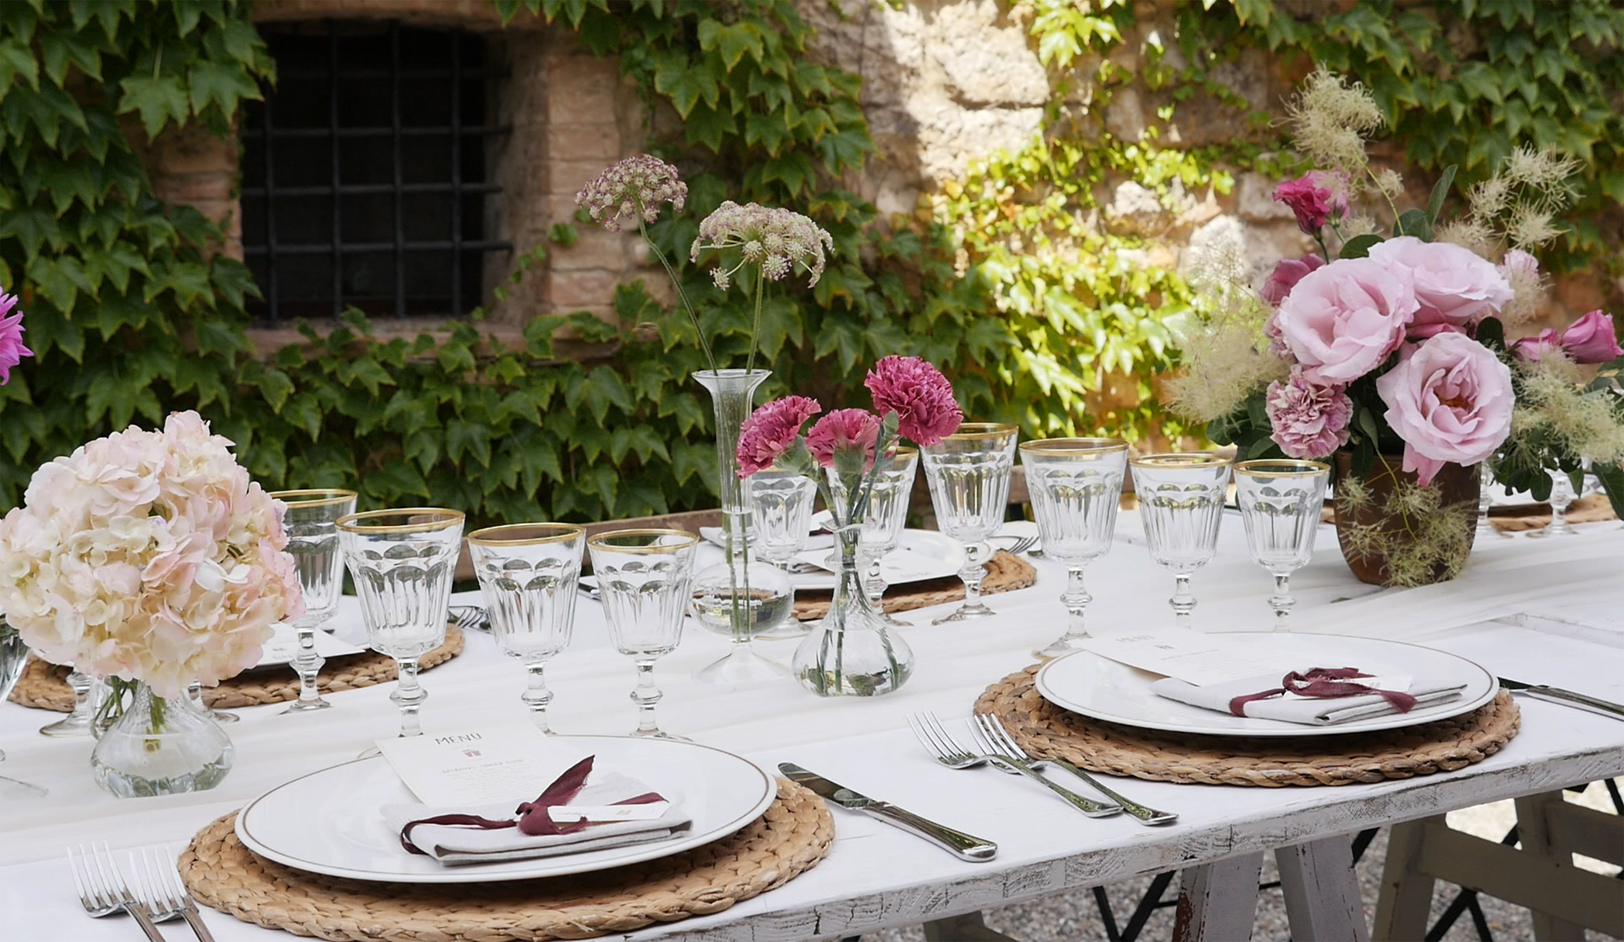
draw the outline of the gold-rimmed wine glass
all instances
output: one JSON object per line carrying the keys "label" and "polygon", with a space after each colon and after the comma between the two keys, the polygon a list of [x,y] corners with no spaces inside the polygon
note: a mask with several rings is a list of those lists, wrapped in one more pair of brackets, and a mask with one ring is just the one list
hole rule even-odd
{"label": "gold-rimmed wine glass", "polygon": [[421,507],[369,511],[345,516],[336,521],[345,558],[361,604],[370,647],[396,660],[399,681],[390,698],[400,708],[400,737],[421,736],[420,708],[427,695],[418,680],[418,658],[444,643],[450,594],[461,546],[464,513],[446,508]]}
{"label": "gold-rimmed wine glass", "polygon": [[1275,614],[1275,631],[1289,631],[1289,614],[1295,603],[1289,589],[1289,576],[1311,560],[1331,468],[1324,462],[1295,459],[1260,459],[1239,462],[1233,466],[1236,495],[1252,558],[1275,578],[1275,592],[1268,600]]}
{"label": "gold-rimmed wine glass", "polygon": [[1087,637],[1084,619],[1086,607],[1092,600],[1083,583],[1086,565],[1110,551],[1127,463],[1127,443],[1119,439],[1093,438],[1061,438],[1025,442],[1018,446],[1045,556],[1065,563],[1068,568],[1067,588],[1060,598],[1069,614],[1065,635],[1034,653],[1041,658],[1054,658],[1080,649],[1080,639]]}
{"label": "gold-rimmed wine glass", "polygon": [[299,652],[293,665],[300,679],[300,696],[282,712],[286,714],[326,709],[331,704],[319,695],[318,676],[324,661],[315,651],[315,632],[335,615],[342,592],[344,561],[337,524],[338,520],[355,512],[358,495],[354,490],[334,488],[314,488],[272,492],[270,496],[284,503],[283,527],[288,536],[287,552],[294,558],[305,605],[304,614],[291,623],[299,643]]}
{"label": "gold-rimmed wine glass", "polygon": [[580,526],[555,523],[527,523],[492,527],[475,531],[467,537],[471,556],[484,599],[493,636],[503,653],[523,661],[529,682],[521,698],[530,710],[532,721],[545,733],[551,734],[546,712],[553,695],[546,685],[544,672],[547,662],[570,644],[586,533]]}
{"label": "gold-rimmed wine glass", "polygon": [[1188,452],[1146,455],[1129,459],[1148,549],[1154,560],[1175,575],[1175,592],[1168,602],[1174,611],[1177,626],[1192,627],[1192,611],[1197,603],[1189,588],[1191,574],[1214,558],[1233,459],[1216,452]]}
{"label": "gold-rimmed wine glass", "polygon": [[587,543],[613,647],[635,662],[638,682],[631,696],[640,713],[634,737],[683,739],[658,729],[654,708],[663,695],[653,681],[654,661],[677,648],[689,604],[698,536],[687,531],[667,529],[628,529],[603,532],[588,538]]}

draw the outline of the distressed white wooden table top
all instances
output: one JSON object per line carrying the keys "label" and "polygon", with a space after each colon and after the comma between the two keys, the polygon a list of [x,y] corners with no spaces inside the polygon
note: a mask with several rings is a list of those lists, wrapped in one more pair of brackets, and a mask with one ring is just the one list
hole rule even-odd
{"label": "distressed white wooden table top", "polygon": [[[939,609],[906,613],[919,670],[902,692],[879,700],[819,700],[791,683],[735,692],[702,686],[691,675],[726,650],[725,640],[691,628],[680,651],[661,661],[655,675],[667,694],[659,708],[662,726],[754,759],[770,769],[787,760],[1000,843],[1000,856],[989,864],[968,864],[876,821],[836,809],[836,844],[825,862],[784,887],[714,916],[639,931],[630,936],[756,940],[834,937],[985,908],[1043,893],[1092,885],[1624,773],[1624,722],[1537,701],[1522,700],[1523,730],[1498,756],[1455,773],[1363,786],[1274,790],[1117,781],[1129,796],[1182,815],[1175,826],[1149,830],[1124,817],[1096,820],[1077,815],[1031,784],[988,769],[951,773],[921,752],[905,727],[906,713],[929,708],[945,719],[965,717],[984,685],[1032,662],[1028,651],[1062,632],[1064,613],[1057,600],[1064,570],[1039,559],[1039,584],[1028,590],[988,597],[999,616],[956,626],[930,627]],[[334,709],[312,715],[280,716],[280,705],[246,709],[229,731],[237,746],[236,767],[219,788],[202,794],[120,801],[99,792],[88,775],[89,740],[48,740],[34,731],[52,715],[0,703],[0,773],[47,786],[48,799],[0,806],[0,939],[126,939],[136,930],[127,920],[91,921],[80,912],[62,852],[67,844],[96,839],[118,848],[166,844],[176,852],[198,828],[279,782],[351,757],[373,738],[393,734],[397,717],[385,686],[333,695]],[[1404,591],[1375,591],[1349,576],[1328,527],[1321,530],[1316,561],[1295,577],[1298,628],[1418,641],[1470,657],[1495,672],[1624,701],[1624,529],[1606,522],[1567,539],[1486,538],[1463,577],[1451,584]],[[574,645],[548,671],[556,691],[553,726],[563,732],[620,733],[634,726],[631,664],[608,648],[598,606],[580,605]],[[424,674],[426,729],[520,716],[521,671],[481,633],[470,633],[465,655]],[[1167,619],[1171,580],[1148,561],[1134,514],[1123,514],[1114,551],[1090,568],[1091,618],[1101,627]],[[1269,577],[1247,559],[1238,518],[1225,519],[1219,558],[1194,579],[1197,625],[1205,630],[1261,630],[1269,627]],[[210,911],[204,913],[219,942],[268,942],[279,935]],[[358,636],[358,613],[350,606],[341,617],[340,634]],[[773,641],[764,651],[787,662],[793,643]]]}

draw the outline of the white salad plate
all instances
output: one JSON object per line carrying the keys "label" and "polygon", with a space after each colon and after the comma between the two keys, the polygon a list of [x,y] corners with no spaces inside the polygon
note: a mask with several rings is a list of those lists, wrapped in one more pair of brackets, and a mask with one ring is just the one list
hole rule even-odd
{"label": "white salad plate", "polygon": [[[956,575],[965,558],[962,544],[937,531],[906,529],[900,534],[897,548],[881,559],[882,575],[890,586]],[[822,535],[811,538],[807,549],[795,557],[794,561],[820,567],[817,571],[791,572],[790,579],[796,590],[832,590],[835,586],[838,561],[834,556],[832,536]],[[722,551],[708,542],[703,544],[695,562],[696,571],[723,560]],[[582,580],[591,583],[589,577]]]}
{"label": "white salad plate", "polygon": [[[626,771],[657,789],[677,796],[692,819],[691,829],[668,840],[551,857],[447,866],[431,858],[407,853],[380,813],[382,806],[416,801],[384,757],[353,760],[314,772],[271,789],[249,803],[237,817],[235,830],[242,843],[254,853],[296,869],[351,879],[405,883],[458,883],[504,881],[577,874],[646,861],[686,851],[731,835],[760,817],[776,797],[776,784],[765,771],[743,758],[706,746],[680,741],[601,736],[558,737],[596,757],[595,768]],[[538,795],[549,783],[538,782]]]}
{"label": "white salad plate", "polygon": [[1326,726],[1311,725],[1254,717],[1239,717],[1190,705],[1154,694],[1149,686],[1161,677],[1088,651],[1081,651],[1047,662],[1034,679],[1040,695],[1058,707],[1096,719],[1146,729],[1219,736],[1282,737],[1330,736],[1397,728],[1439,720],[1469,712],[1493,700],[1499,690],[1496,677],[1478,664],[1447,652],[1389,640],[1318,634],[1263,633],[1225,633],[1220,637],[1254,650],[1259,675],[1279,675],[1321,667],[1355,667],[1369,675],[1402,674],[1465,686],[1459,698],[1411,710]]}

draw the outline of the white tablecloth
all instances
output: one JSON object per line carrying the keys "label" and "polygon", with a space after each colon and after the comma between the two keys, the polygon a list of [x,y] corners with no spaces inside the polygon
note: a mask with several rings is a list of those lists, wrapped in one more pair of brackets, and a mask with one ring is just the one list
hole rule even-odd
{"label": "white tablecloth", "polygon": [[[1032,662],[1030,651],[1061,633],[1063,569],[1038,559],[1039,581],[1032,589],[987,597],[998,617],[937,628],[928,623],[946,607],[905,613],[918,670],[899,694],[877,699],[818,699],[792,682],[734,691],[701,685],[692,675],[726,650],[727,641],[691,625],[680,649],[657,666],[661,726],[774,768],[791,760],[873,794],[1000,843],[1000,857],[990,864],[969,864],[863,816],[835,809],[837,840],[827,861],[783,887],[715,916],[639,931],[638,938],[692,933],[717,938],[808,938],[919,921],[1033,895],[1334,834],[1624,772],[1624,722],[1525,699],[1523,732],[1500,754],[1458,773],[1367,786],[1270,790],[1123,781],[1120,789],[1147,804],[1181,813],[1178,825],[1150,831],[1126,817],[1097,820],[1074,814],[1029,783],[991,771],[951,772],[933,764],[907,732],[906,713],[932,709],[945,719],[964,717],[985,685]],[[240,710],[242,721],[227,728],[237,747],[236,767],[216,790],[192,795],[119,801],[98,790],[88,774],[89,739],[52,740],[34,732],[53,715],[0,703],[0,774],[47,786],[49,798],[0,806],[0,939],[128,939],[138,933],[128,919],[88,920],[79,909],[64,855],[66,845],[105,839],[115,848],[166,845],[174,853],[202,826],[277,783],[352,757],[373,739],[395,734],[397,715],[386,685],[331,696],[332,710],[283,716],[280,704]],[[1387,637],[1452,650],[1517,679],[1565,686],[1623,702],[1624,530],[1606,522],[1567,539],[1483,538],[1465,574],[1453,583],[1403,591],[1374,589],[1355,582],[1339,556],[1331,528],[1322,528],[1315,562],[1294,577],[1296,629]],[[609,648],[599,606],[584,600],[578,609],[575,643],[549,668],[553,728],[564,733],[623,734],[635,725],[632,664]],[[464,655],[421,675],[429,696],[422,715],[425,729],[522,718],[522,671],[481,632],[470,632]],[[1124,513],[1113,552],[1089,568],[1092,623],[1102,629],[1170,621],[1171,578],[1149,562],[1135,514]],[[1248,560],[1238,517],[1228,515],[1217,560],[1194,578],[1199,630],[1268,630],[1270,577]],[[204,915],[220,942],[270,942],[285,937],[206,909]],[[339,633],[361,638],[358,609],[347,599]],[[794,642],[760,642],[764,653],[787,662]],[[1005,533],[1032,532],[1031,524],[1011,524]]]}

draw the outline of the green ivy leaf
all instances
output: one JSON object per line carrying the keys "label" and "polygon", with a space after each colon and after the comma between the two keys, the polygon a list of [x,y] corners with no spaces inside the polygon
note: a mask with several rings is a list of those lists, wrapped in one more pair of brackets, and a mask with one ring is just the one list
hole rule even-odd
{"label": "green ivy leaf", "polygon": [[188,116],[186,93],[179,81],[165,77],[130,76],[119,82],[123,93],[117,113],[139,112],[141,122],[149,139],[155,138],[164,125],[171,122],[182,125]]}
{"label": "green ivy leaf", "polygon": [[1383,240],[1381,236],[1374,234],[1364,234],[1348,240],[1344,243],[1339,257],[1343,259],[1368,257],[1369,249]]}

